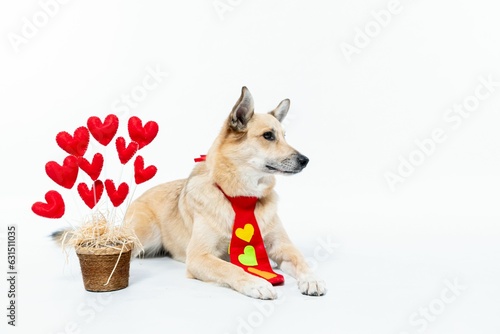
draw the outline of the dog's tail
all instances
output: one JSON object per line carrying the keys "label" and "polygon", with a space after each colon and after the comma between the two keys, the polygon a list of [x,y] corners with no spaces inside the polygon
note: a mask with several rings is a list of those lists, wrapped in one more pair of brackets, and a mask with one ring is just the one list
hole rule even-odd
{"label": "dog's tail", "polygon": [[62,229],[52,233],[50,236],[55,243],[59,246],[63,246],[66,240],[69,240],[72,236],[73,232],[71,230],[67,229]]}
{"label": "dog's tail", "polygon": [[[163,246],[162,244],[157,247],[151,248],[140,251],[142,252],[135,253],[134,257],[145,258],[150,258],[163,257],[170,256],[170,254]],[[69,240],[73,237],[74,233],[71,229],[62,229],[52,233],[50,236],[55,243],[60,247],[64,247]]]}

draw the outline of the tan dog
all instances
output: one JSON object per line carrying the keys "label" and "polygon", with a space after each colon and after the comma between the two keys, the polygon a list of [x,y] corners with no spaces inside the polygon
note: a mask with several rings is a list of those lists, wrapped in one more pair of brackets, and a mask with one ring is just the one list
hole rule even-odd
{"label": "tan dog", "polygon": [[217,185],[229,196],[254,196],[259,198],[255,213],[269,257],[286,273],[295,278],[302,293],[308,295],[323,295],[326,291],[325,283],[313,274],[303,257],[289,239],[278,217],[276,203],[277,197],[273,189],[275,182],[275,174],[294,174],[299,172],[308,164],[308,158],[298,152],[286,143],[281,123],[289,109],[290,100],[284,100],[270,114],[255,114],[252,96],[247,88],[243,86],[241,95],[218,136],[207,154],[206,162],[198,162],[188,178],[159,185],[147,191],[129,206],[124,220],[131,223],[146,252],[154,253],[164,249],[175,259],[186,262],[188,277],[227,286],[248,296],[263,299],[274,299],[278,297],[273,286],[265,280],[247,273],[241,268],[228,262],[228,246],[230,242],[235,215],[231,205]]}

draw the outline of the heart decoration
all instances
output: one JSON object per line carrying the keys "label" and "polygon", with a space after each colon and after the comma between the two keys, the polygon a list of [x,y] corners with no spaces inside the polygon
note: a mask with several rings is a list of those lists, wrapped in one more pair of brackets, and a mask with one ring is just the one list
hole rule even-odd
{"label": "heart decoration", "polygon": [[49,190],[45,195],[45,199],[46,203],[42,202],[37,202],[32,205],[32,211],[36,214],[43,217],[48,218],[57,219],[55,218],[60,218],[64,215],[65,209],[65,205],[61,195],[55,190]]}
{"label": "heart decoration", "polygon": [[248,242],[250,242],[254,234],[254,227],[250,224],[245,224],[244,228],[237,228],[235,232],[236,236],[242,240]]}
{"label": "heart decoration", "polygon": [[95,116],[90,117],[87,121],[87,125],[88,129],[92,135],[98,142],[104,146],[107,146],[111,141],[117,132],[119,123],[118,117],[113,114],[109,114],[104,120],[104,122],[101,122],[100,118]]}
{"label": "heart decoration", "polygon": [[134,176],[136,184],[140,184],[149,180],[153,177],[154,177],[157,171],[157,168],[153,165],[151,165],[146,168],[144,168],[144,161],[143,157],[139,155],[136,159],[134,163]]}
{"label": "heart decoration", "polygon": [[104,183],[100,180],[96,180],[92,185],[90,189],[88,187],[85,183],[79,183],[77,187],[78,192],[80,196],[86,205],[91,209],[98,203],[102,196],[104,189]]}
{"label": "heart decoration", "polygon": [[46,174],[56,183],[64,188],[71,189],[76,181],[78,174],[78,159],[74,156],[70,155],[64,159],[62,166],[55,161],[51,161],[47,162],[45,166]]}
{"label": "heart decoration", "polygon": [[130,142],[128,146],[126,146],[125,139],[122,137],[118,137],[116,140],[116,148],[118,153],[119,159],[122,164],[126,164],[135,154],[139,148],[139,144],[138,143],[134,141]]}
{"label": "heart decoration", "polygon": [[127,196],[129,191],[129,187],[127,183],[123,182],[116,188],[114,183],[112,180],[108,179],[106,180],[105,181],[105,185],[106,191],[112,203],[115,207],[117,207],[122,204],[125,199]]}
{"label": "heart decoration", "polygon": [[79,156],[83,156],[88,148],[89,140],[89,130],[85,127],[80,127],[75,130],[73,137],[68,132],[64,131],[60,132],[56,135],[56,142],[63,150],[72,155]]}
{"label": "heart decoration", "polygon": [[[128,118],[128,131],[131,141],[127,144],[125,138],[121,136],[116,138],[119,126],[119,118],[112,113],[102,119],[96,116],[92,116],[87,119],[87,127],[81,126],[75,129],[73,133],[64,131],[59,132],[55,138],[58,146],[69,154],[60,165],[57,161],[48,161],[45,166],[46,174],[58,185],[71,190],[77,181],[79,169],[88,174],[92,181],[91,183],[80,182],[76,188],[81,199],[90,209],[94,209],[101,199],[105,190],[114,208],[120,206],[126,199],[129,194],[129,185],[125,182],[120,183],[117,188],[112,179],[106,179],[103,183],[101,175],[104,165],[104,155],[97,152],[88,158],[84,157],[88,149],[91,135],[100,145],[107,146],[115,139],[116,150],[121,164],[125,165],[135,156],[137,151],[152,142],[157,135],[159,129],[156,121],[150,121],[143,125],[141,119],[135,116]],[[45,202],[37,202],[32,205],[32,211],[37,215],[48,218],[61,218],[65,212],[65,203],[60,193],[54,190],[50,190],[45,195]],[[134,162],[134,177],[136,185],[143,183],[156,176],[157,170],[155,165],[146,166],[142,156],[137,156]]]}
{"label": "heart decoration", "polygon": [[277,274],[261,270],[258,269],[253,267],[246,268],[249,272],[262,277],[267,280],[277,277]]}
{"label": "heart decoration", "polygon": [[238,259],[240,263],[246,266],[254,266],[258,265],[256,257],[255,249],[253,246],[249,245],[244,248],[244,253],[239,255]]}
{"label": "heart decoration", "polygon": [[78,166],[86,173],[90,176],[93,181],[97,180],[98,176],[99,177],[103,167],[104,159],[101,153],[96,153],[93,158],[91,164],[86,158],[82,157],[78,157]]}
{"label": "heart decoration", "polygon": [[157,134],[159,129],[158,125],[155,121],[151,121],[147,122],[143,127],[142,122],[137,116],[132,116],[128,122],[128,127],[129,135],[131,139],[139,144],[139,149],[140,149],[147,145],[155,138]]}

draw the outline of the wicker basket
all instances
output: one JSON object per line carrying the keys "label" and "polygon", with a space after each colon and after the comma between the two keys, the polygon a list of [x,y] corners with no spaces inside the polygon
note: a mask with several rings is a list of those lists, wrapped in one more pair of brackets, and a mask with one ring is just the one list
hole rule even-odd
{"label": "wicker basket", "polygon": [[94,248],[78,247],[76,250],[79,260],[85,289],[92,292],[108,292],[122,289],[127,287],[129,282],[129,273],[132,245],[127,243],[124,247]]}

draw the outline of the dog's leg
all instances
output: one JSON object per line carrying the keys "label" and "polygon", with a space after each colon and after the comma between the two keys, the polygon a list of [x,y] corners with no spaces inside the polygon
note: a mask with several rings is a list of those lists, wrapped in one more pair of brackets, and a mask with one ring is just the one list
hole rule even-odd
{"label": "dog's leg", "polygon": [[276,216],[273,230],[266,237],[269,241],[269,243],[265,242],[268,247],[268,253],[271,259],[276,262],[283,271],[297,280],[298,286],[302,294],[314,296],[320,296],[326,294],[326,286],[325,282],[317,277],[307,264],[305,258],[293,244],[289,238],[278,217]]}
{"label": "dog's leg", "polygon": [[247,296],[259,299],[277,299],[277,294],[273,286],[267,281],[263,279],[247,273],[241,268],[223,260],[216,256],[223,255],[217,250],[218,234],[211,231],[206,223],[199,220],[194,225],[192,236],[187,249],[187,257],[186,261],[188,276],[204,281],[216,283],[220,285],[227,286]]}

